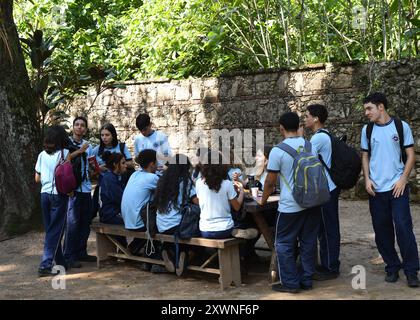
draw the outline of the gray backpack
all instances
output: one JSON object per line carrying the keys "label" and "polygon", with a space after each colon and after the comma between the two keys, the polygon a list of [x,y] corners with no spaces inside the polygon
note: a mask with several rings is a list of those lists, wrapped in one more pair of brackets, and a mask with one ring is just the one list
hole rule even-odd
{"label": "gray backpack", "polygon": [[311,153],[312,147],[309,141],[305,140],[305,145],[303,150],[297,151],[286,143],[281,143],[276,146],[290,155],[294,159],[293,166],[294,187],[292,191],[285,178],[281,176],[285,184],[292,193],[293,197],[297,204],[303,208],[310,208],[322,205],[329,201],[330,195],[327,178],[322,164],[316,156]]}

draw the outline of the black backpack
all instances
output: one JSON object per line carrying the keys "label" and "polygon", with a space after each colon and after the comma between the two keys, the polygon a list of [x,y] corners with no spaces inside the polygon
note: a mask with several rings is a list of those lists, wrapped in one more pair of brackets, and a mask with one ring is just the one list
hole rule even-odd
{"label": "black backpack", "polygon": [[[82,173],[82,168],[86,168],[87,163],[87,159],[86,152],[82,154],[77,156],[71,160],[71,163],[73,168],[73,172],[76,179],[76,190],[80,187],[83,181],[87,180],[86,171],[84,169]],[[71,153],[79,149],[80,147],[70,140],[69,143],[68,148],[70,153]]]}
{"label": "black backpack", "polygon": [[320,130],[319,132],[327,134],[331,140],[332,151],[331,160],[331,167],[329,169],[319,154],[319,158],[334,182],[340,189],[349,189],[355,186],[359,178],[362,166],[362,162],[359,153],[352,147],[346,143],[346,137],[340,138],[335,137],[325,130]]}
{"label": "black backpack", "polygon": [[[394,118],[394,123],[398,134],[400,147],[401,151],[401,161],[405,164],[407,160],[407,155],[405,150],[404,143],[403,125],[401,120],[397,118]],[[368,150],[369,158],[371,155],[371,138],[374,125],[374,123],[372,122],[368,122],[366,132],[368,144]]]}

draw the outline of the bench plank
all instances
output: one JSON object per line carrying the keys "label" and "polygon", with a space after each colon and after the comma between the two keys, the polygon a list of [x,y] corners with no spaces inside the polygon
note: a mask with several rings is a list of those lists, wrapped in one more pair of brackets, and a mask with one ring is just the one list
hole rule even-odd
{"label": "bench plank", "polygon": [[[98,233],[109,234],[123,236],[129,236],[131,237],[147,239],[147,235],[146,232],[141,232],[129,230],[120,225],[115,225],[99,223],[92,223],[91,229]],[[213,248],[222,249],[242,243],[245,240],[233,238],[225,239],[216,239],[196,238],[192,238],[188,240],[179,240],[179,243],[201,246],[209,247]],[[151,239],[167,242],[174,243],[174,236],[170,235],[161,234],[157,234]]]}

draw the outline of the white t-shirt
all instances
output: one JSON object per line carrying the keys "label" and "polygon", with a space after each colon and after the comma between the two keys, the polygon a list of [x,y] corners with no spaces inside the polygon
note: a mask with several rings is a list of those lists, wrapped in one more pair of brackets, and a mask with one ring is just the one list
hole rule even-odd
{"label": "white t-shirt", "polygon": [[159,156],[169,157],[172,156],[171,150],[169,145],[168,138],[164,132],[158,131],[154,131],[150,136],[146,137],[141,134],[137,135],[134,140],[134,152],[136,157],[142,150],[149,149],[155,150],[157,152],[158,162],[158,166],[163,166],[164,162],[161,160],[159,160]]}
{"label": "white t-shirt", "polygon": [[[54,175],[55,169],[59,162],[62,156],[61,151],[57,151],[52,154],[48,154],[44,149],[39,155],[36,163],[35,170],[41,177],[41,193],[48,193],[57,194],[57,192],[54,179]],[[69,151],[68,149],[63,149],[63,157],[65,160],[68,155]]]}
{"label": "white t-shirt", "polygon": [[232,200],[236,198],[237,194],[231,181],[227,180],[223,180],[220,190],[217,192],[209,189],[202,177],[196,181],[196,193],[198,198],[201,211],[200,218],[199,227],[201,231],[224,231],[233,228],[234,224],[231,214],[231,208],[229,200]]}

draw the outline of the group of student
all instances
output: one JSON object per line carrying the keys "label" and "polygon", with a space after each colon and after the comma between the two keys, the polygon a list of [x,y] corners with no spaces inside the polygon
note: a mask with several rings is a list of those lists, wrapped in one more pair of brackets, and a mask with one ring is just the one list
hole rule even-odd
{"label": "group of student", "polygon": [[[44,248],[44,253],[38,272],[41,277],[53,274],[53,264],[60,264],[68,268],[81,268],[81,262],[96,262],[96,257],[88,255],[86,250],[91,221],[98,211],[100,221],[104,223],[124,225],[127,230],[146,231],[146,226],[140,214],[142,209],[149,204],[157,208],[156,221],[158,232],[168,234],[174,234],[181,220],[181,210],[183,205],[191,202],[200,206],[200,222],[199,226],[202,236],[208,238],[228,238],[233,236],[248,239],[255,239],[259,234],[252,224],[234,221],[233,212],[241,211],[244,199],[244,188],[239,179],[243,175],[229,165],[225,165],[222,154],[203,148],[198,150],[195,168],[188,157],[182,154],[172,155],[167,136],[161,132],[153,130],[150,118],[147,114],[140,114],[136,120],[136,125],[141,134],[135,137],[135,161],[139,166],[139,170],[134,170],[134,161],[126,145],[119,142],[115,128],[111,123],[105,124],[100,130],[100,144],[93,149],[83,138],[87,131],[87,120],[83,117],[76,117],[73,122],[73,131],[70,139],[62,126],[54,126],[49,129],[44,140],[44,149],[37,158],[35,180],[41,183],[41,203],[46,234]],[[146,240],[136,238],[129,245],[123,236],[117,239],[135,255],[150,255],[154,258],[163,259],[165,263],[165,269],[158,265],[143,264],[141,268],[156,272],[175,272],[181,276],[189,258],[194,255],[194,248],[181,247],[179,262],[175,268],[175,248],[154,241],[150,249]],[[71,160],[83,154],[85,158],[96,157],[100,170],[97,186],[91,198],[92,188],[89,176],[89,165],[87,161],[82,162],[83,182],[77,190],[69,195],[63,195],[58,193],[54,183],[54,171],[58,163],[63,160]],[[254,241],[241,248],[242,258],[247,258],[248,253],[255,254],[253,247]],[[76,151],[69,152],[69,145],[76,146]],[[213,157],[219,158],[217,164],[210,162]],[[259,164],[258,170],[262,176],[264,170]],[[60,247],[64,235],[64,248]],[[210,161],[199,161],[207,157]],[[267,164],[267,158],[262,165]]]}
{"label": "group of student", "polygon": [[[135,137],[135,161],[141,168],[136,170],[133,159],[125,145],[118,142],[116,130],[112,124],[106,124],[100,129],[101,144],[93,149],[82,139],[87,130],[87,120],[80,116],[74,120],[71,142],[80,148],[72,152],[67,151],[68,135],[60,125],[50,128],[44,140],[44,150],[40,153],[36,166],[36,180],[41,182],[41,202],[46,233],[43,258],[38,271],[40,276],[52,274],[53,263],[71,267],[80,267],[80,261],[92,261],[96,258],[87,254],[86,247],[92,215],[91,187],[87,163],[83,168],[87,178],[79,189],[70,196],[58,194],[54,184],[54,170],[61,157],[71,159],[83,153],[96,156],[101,171],[98,182],[97,195],[100,222],[124,225],[126,229],[144,231],[147,227],[139,212],[148,205],[157,207],[157,228],[159,233],[174,234],[181,220],[181,208],[187,203],[197,204],[200,208],[199,228],[202,237],[223,239],[234,236],[247,239],[246,244],[239,248],[242,261],[255,257],[254,245],[260,234],[251,218],[245,216],[240,218],[245,196],[244,187],[248,182],[242,166],[233,162],[227,165],[222,153],[205,148],[198,150],[192,166],[190,159],[182,154],[172,155],[167,136],[162,132],[154,130],[148,114],[140,114],[135,121],[141,134]],[[294,293],[312,288],[312,281],[334,279],[340,275],[340,237],[338,203],[340,190],[325,169],[331,199],[321,206],[306,209],[299,206],[292,194],[294,182],[293,158],[280,148],[267,146],[262,150],[257,150],[255,175],[263,194],[257,201],[263,206],[280,181],[280,195],[278,212],[263,212],[267,219],[275,229],[275,244],[280,282],[271,286],[274,291]],[[408,178],[415,161],[412,133],[407,123],[403,121],[404,149],[400,148],[399,136],[394,119],[388,115],[386,96],[379,92],[366,97],[363,102],[366,115],[373,124],[368,141],[367,126],[363,127],[361,138],[363,169],[377,247],[385,262],[386,282],[398,281],[399,269],[403,268],[409,287],[418,287],[419,257],[410,214]],[[188,261],[200,253],[192,247],[181,247],[179,261],[175,261],[173,245],[153,242],[150,249],[145,239],[134,239],[130,244],[121,236],[120,240],[134,255],[151,254],[164,261],[165,268],[147,263],[143,267],[154,272],[174,272],[178,275],[182,274]],[[310,140],[313,155],[323,158],[326,167],[330,168],[332,159],[332,143],[325,125],[328,115],[326,106],[315,104],[307,107],[305,125],[313,134]],[[306,146],[298,114],[291,112],[282,114],[279,123],[283,142],[297,151]],[[395,249],[395,233],[401,254],[402,263]],[[63,252],[60,243],[64,233],[65,237]],[[405,163],[401,160],[403,151],[407,156]],[[320,261],[317,266],[318,244]]]}

